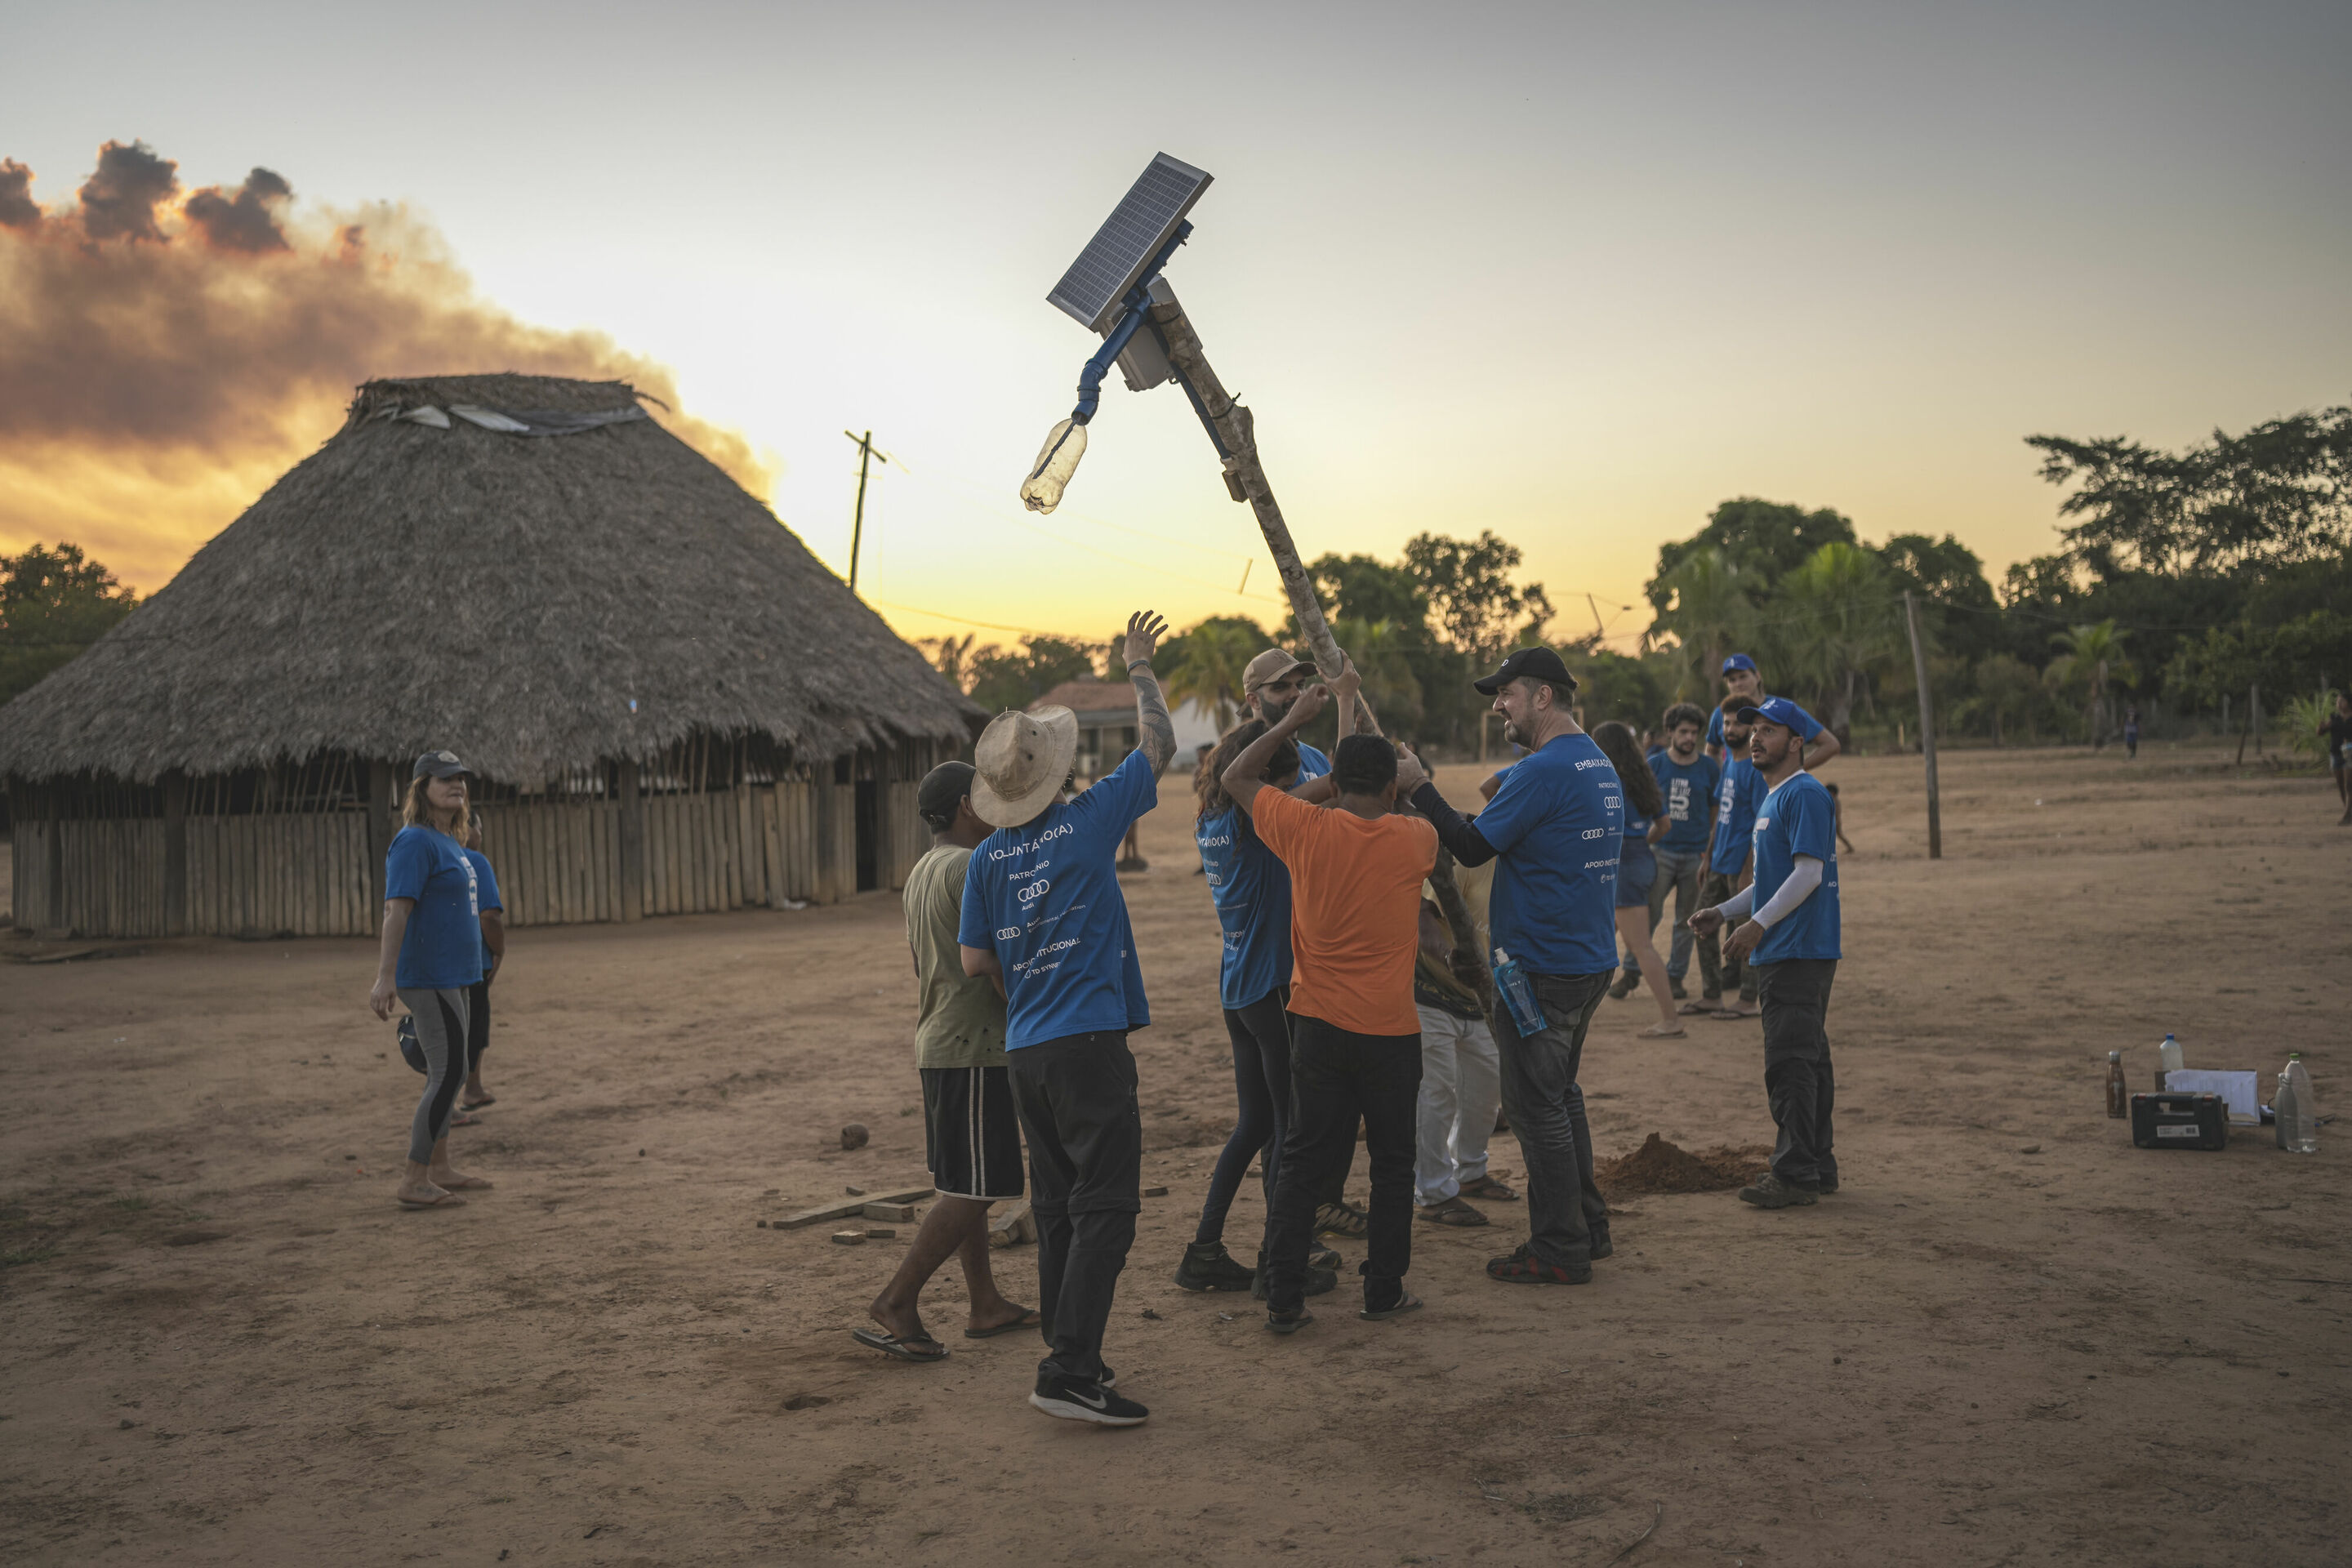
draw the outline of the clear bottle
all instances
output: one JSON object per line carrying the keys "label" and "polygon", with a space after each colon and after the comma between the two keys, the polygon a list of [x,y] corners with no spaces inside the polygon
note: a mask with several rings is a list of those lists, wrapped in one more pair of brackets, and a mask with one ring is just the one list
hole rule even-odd
{"label": "clear bottle", "polygon": [[1053,426],[1020,493],[1028,510],[1049,514],[1056,508],[1085,451],[1087,440],[1086,426],[1066,418]]}
{"label": "clear bottle", "polygon": [[2316,1116],[2311,1084],[2300,1053],[2292,1053],[2285,1067],[2279,1075],[2273,1102],[2278,1147],[2292,1152],[2312,1154],[2317,1153]]}
{"label": "clear bottle", "polygon": [[1499,947],[1494,950],[1493,979],[1514,1025],[1523,1038],[1529,1038],[1542,1032],[1547,1026],[1533,995],[1531,984],[1519,963]]}
{"label": "clear bottle", "polygon": [[2182,1050],[2172,1033],[2168,1033],[2158,1048],[2159,1061],[2157,1078],[2157,1089],[2163,1092],[2168,1086],[2166,1074],[2185,1067]]}
{"label": "clear bottle", "polygon": [[2111,1050],[2109,1054],[2110,1066],[2106,1082],[2106,1113],[2111,1118],[2126,1118],[2129,1115],[2128,1093],[2119,1050]]}

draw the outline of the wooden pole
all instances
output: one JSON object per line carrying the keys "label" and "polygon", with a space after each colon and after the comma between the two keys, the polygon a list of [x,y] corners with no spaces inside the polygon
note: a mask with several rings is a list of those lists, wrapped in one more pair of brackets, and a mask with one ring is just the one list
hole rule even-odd
{"label": "wooden pole", "polygon": [[854,516],[852,549],[849,564],[847,584],[854,594],[856,584],[859,554],[862,542],[862,519],[867,482],[868,465],[872,458],[882,457],[886,462],[890,459],[872,447],[870,429],[862,436],[845,430],[844,434],[858,446],[861,455],[857,490]]}
{"label": "wooden pole", "polygon": [[615,767],[618,802],[619,920],[626,923],[641,920],[646,910],[646,826],[639,763],[633,759],[624,759]]}
{"label": "wooden pole", "polygon": [[[1211,429],[1223,456],[1224,482],[1232,498],[1250,503],[1318,670],[1328,682],[1342,673],[1343,659],[1265,473],[1254,437],[1254,416],[1231,397],[1207,361],[1201,341],[1179,303],[1155,304],[1149,314],[1169,359]],[[1431,879],[1440,910],[1458,942],[1472,940],[1478,929],[1455,882],[1453,858],[1441,847]],[[1377,718],[1360,690],[1358,731],[1381,733]],[[1492,1011],[1491,984],[1481,962],[1478,986],[1488,1011]]]}
{"label": "wooden pole", "polygon": [[1917,692],[1927,807],[1928,853],[1930,859],[1940,859],[1940,821],[1938,784],[1929,677],[1913,593],[1906,591],[1904,598]]}
{"label": "wooden pole", "polygon": [[185,816],[186,781],[184,773],[173,769],[162,781],[164,841],[163,934],[169,936],[185,935],[187,930],[188,882],[187,845]]}

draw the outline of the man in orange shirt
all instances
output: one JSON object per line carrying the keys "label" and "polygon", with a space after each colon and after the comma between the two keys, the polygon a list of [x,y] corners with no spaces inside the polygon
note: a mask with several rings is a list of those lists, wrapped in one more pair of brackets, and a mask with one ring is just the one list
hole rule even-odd
{"label": "man in orange shirt", "polygon": [[1237,805],[1250,812],[1257,837],[1288,868],[1292,882],[1294,969],[1290,999],[1292,1106],[1270,1218],[1265,1268],[1269,1329],[1287,1335],[1311,1321],[1303,1300],[1317,1201],[1335,1163],[1348,1159],[1360,1116],[1370,1169],[1370,1207],[1361,1318],[1381,1321],[1421,1307],[1402,1285],[1410,1262],[1418,1095],[1422,1067],[1420,1021],[1412,993],[1422,884],[1433,867],[1438,839],[1428,821],[1391,814],[1404,768],[1414,784],[1424,775],[1381,736],[1358,733],[1339,740],[1332,763],[1338,798],[1328,806],[1311,805],[1262,782],[1269,756],[1336,696],[1347,711],[1360,680],[1350,665],[1330,689],[1316,686],[1228,765],[1222,783]]}

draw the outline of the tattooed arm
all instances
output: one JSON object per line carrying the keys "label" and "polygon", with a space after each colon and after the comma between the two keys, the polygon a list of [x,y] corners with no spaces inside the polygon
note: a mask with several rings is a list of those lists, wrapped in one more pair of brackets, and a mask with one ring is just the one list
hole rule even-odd
{"label": "tattooed arm", "polygon": [[1172,720],[1164,694],[1149,663],[1158,640],[1168,629],[1167,623],[1149,610],[1130,615],[1123,647],[1123,658],[1137,694],[1140,748],[1146,754],[1155,779],[1163,775],[1177,750]]}

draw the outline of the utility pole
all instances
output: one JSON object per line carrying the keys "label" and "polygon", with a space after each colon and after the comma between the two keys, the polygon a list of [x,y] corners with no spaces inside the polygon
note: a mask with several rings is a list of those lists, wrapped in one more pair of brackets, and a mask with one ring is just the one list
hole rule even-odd
{"label": "utility pole", "polygon": [[861,457],[853,528],[853,538],[847,583],[853,593],[856,586],[859,552],[862,542],[862,522],[870,459],[878,458],[887,463],[892,459],[873,447],[870,429],[862,435],[845,430],[843,434],[858,446]]}
{"label": "utility pole", "polygon": [[1937,772],[1928,672],[1913,593],[1906,590],[1904,596],[1907,626],[1915,667],[1927,794],[1929,859],[1940,859],[1940,821]]}

